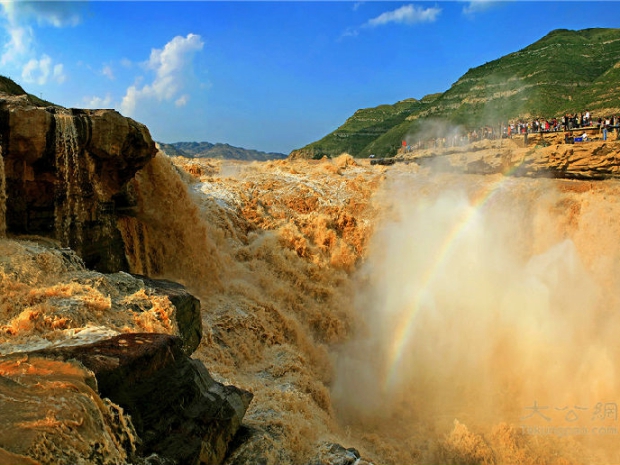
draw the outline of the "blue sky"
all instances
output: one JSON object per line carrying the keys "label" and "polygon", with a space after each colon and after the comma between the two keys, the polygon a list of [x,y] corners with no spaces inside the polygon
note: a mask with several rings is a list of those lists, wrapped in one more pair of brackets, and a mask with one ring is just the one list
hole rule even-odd
{"label": "blue sky", "polygon": [[250,2],[181,1],[0,2],[0,74],[11,77],[29,92],[66,107],[113,108],[147,125],[155,140],[164,142],[191,141],[223,142],[248,148],[286,153],[316,140],[337,128],[358,109],[444,91],[469,69],[525,47],[557,28],[620,27],[620,2],[481,1],[357,2],[254,1]]}

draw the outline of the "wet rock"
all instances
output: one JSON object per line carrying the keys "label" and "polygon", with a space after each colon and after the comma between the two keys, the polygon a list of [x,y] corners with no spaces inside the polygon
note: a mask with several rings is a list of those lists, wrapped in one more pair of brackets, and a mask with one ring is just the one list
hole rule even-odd
{"label": "wet rock", "polygon": [[188,356],[195,351],[200,343],[202,336],[202,329],[201,306],[200,301],[186,290],[184,286],[175,282],[161,279],[152,279],[139,275],[132,275],[144,282],[146,287],[152,289],[158,294],[167,296],[172,304],[175,308],[175,319],[178,326],[179,334],[183,341],[183,350]]}
{"label": "wet rock", "polygon": [[307,464],[310,465],[373,465],[365,460],[360,457],[360,453],[354,448],[345,448],[339,444],[333,443],[325,443],[320,447],[316,457]]}
{"label": "wet rock", "polygon": [[432,153],[428,151],[422,151],[410,160],[424,167],[429,167],[435,171],[443,171],[462,172],[470,174],[490,175],[500,173],[508,175],[524,177],[587,180],[600,180],[620,177],[620,143],[616,140],[603,141],[599,140],[577,144],[558,143],[561,133],[548,135],[549,141],[540,142],[534,147],[517,147],[513,141],[503,141],[501,147],[498,141],[490,141],[486,148],[477,148],[473,145],[457,149],[445,150],[439,153]]}
{"label": "wet rock", "polygon": [[186,356],[183,351],[183,343],[180,338],[162,334],[145,333],[122,335],[85,346],[56,348],[40,351],[37,355],[68,360],[76,360],[92,371],[97,382],[99,394],[123,408],[130,416],[140,441],[137,447],[138,454],[144,457],[154,454],[172,464],[202,464],[213,465],[221,463],[227,452],[228,446],[241,424],[242,419],[252,398],[252,394],[232,386],[225,386],[214,381],[202,363]]}
{"label": "wet rock", "polygon": [[[15,352],[28,352],[45,347],[64,345],[83,345],[121,333],[134,332],[148,332],[174,334],[182,338],[184,351],[188,356],[199,346],[202,333],[201,307],[198,299],[186,291],[182,285],[170,281],[150,279],[122,272],[107,274],[87,270],[82,260],[71,249],[61,249],[41,241],[19,241],[0,238],[0,301],[0,355]],[[32,301],[39,306],[33,309]]]}
{"label": "wet rock", "polygon": [[6,227],[9,234],[38,235],[58,239],[62,245],[76,250],[90,268],[110,272],[128,269],[122,238],[116,224],[121,206],[123,214],[131,214],[131,197],[125,189],[127,183],[156,153],[155,144],[145,126],[121,115],[113,110],[84,110],[34,106],[23,96],[17,97],[0,94],[0,135],[6,180]]}
{"label": "wet rock", "polygon": [[91,372],[75,361],[62,361],[34,355],[19,354],[0,358],[0,463],[18,465],[46,464],[69,465],[80,463],[96,463],[110,465],[123,465],[133,460],[136,449],[136,435],[130,420],[119,407],[97,395],[95,378]]}

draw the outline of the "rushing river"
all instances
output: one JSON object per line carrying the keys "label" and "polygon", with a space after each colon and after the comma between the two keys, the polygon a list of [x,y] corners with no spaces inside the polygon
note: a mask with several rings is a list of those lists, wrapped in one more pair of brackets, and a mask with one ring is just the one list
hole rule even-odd
{"label": "rushing river", "polygon": [[[254,398],[244,420],[244,442],[233,453],[228,463],[310,464],[320,445],[333,442],[358,449],[364,458],[376,464],[569,464],[617,464],[619,380],[615,364],[619,358],[620,300],[620,183],[520,178],[498,175],[435,174],[414,165],[370,166],[343,156],[335,160],[229,163],[210,160],[170,160],[159,154],[132,182],[131,191],[138,204],[137,215],[119,222],[132,272],[176,280],[186,285],[202,301],[204,338],[194,356],[202,360],[216,379],[253,391]],[[2,343],[34,344],[34,338],[58,339],[79,324],[95,326],[98,331],[122,331],[131,325],[166,332],[174,329],[162,326],[163,303],[150,303],[156,312],[140,320],[106,321],[106,311],[116,303],[86,282],[59,286],[54,277],[66,268],[59,257],[37,252],[46,265],[46,275],[30,270],[32,259],[15,256],[1,284],[14,295],[2,308],[9,321]],[[47,316],[43,298],[66,303],[72,318]],[[16,279],[22,275],[40,284],[35,291]],[[138,289],[131,299],[145,299]]]}

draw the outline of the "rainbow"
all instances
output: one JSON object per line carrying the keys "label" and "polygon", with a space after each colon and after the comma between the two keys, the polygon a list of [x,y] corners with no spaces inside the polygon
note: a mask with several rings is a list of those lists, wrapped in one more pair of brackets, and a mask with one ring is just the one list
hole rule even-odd
{"label": "rainbow", "polygon": [[387,369],[384,387],[384,391],[388,392],[395,387],[398,372],[401,367],[402,357],[413,332],[415,316],[423,305],[423,300],[429,287],[463,235],[475,217],[477,212],[483,208],[520,165],[524,161],[512,167],[496,180],[484,185],[470,200],[470,205],[447,233],[440,245],[436,250],[435,256],[423,274],[418,284],[418,289],[411,303],[398,319],[396,323],[396,328],[387,355]]}

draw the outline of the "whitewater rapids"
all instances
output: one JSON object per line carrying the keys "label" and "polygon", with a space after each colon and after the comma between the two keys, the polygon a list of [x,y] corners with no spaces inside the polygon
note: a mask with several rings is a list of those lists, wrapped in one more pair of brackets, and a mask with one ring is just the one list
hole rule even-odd
{"label": "whitewater rapids", "polygon": [[[358,449],[364,458],[376,464],[487,463],[608,464],[619,463],[617,405],[620,379],[614,363],[619,357],[620,221],[620,181],[595,182],[438,173],[414,165],[372,166],[344,155],[334,160],[245,163],[169,158],[160,154],[131,181],[139,213],[119,223],[132,272],[179,281],[202,300],[204,337],[196,353],[216,379],[254,392],[254,399],[244,419],[246,441],[233,451],[227,463],[309,464],[322,444],[333,442]],[[105,309],[114,305],[85,284],[62,286],[62,297],[72,302],[73,319],[37,324],[30,307],[42,298],[59,299],[51,265],[36,295],[13,273],[0,276],[0,284],[19,298],[0,306],[5,319],[0,344],[28,344],[29,336],[53,341],[78,323],[106,328]],[[121,332],[126,325],[159,325],[164,307],[147,322],[123,321],[113,329]],[[100,309],[95,322],[86,305],[73,305],[80,299]],[[13,268],[29,276],[26,262]]]}
{"label": "whitewater rapids", "polygon": [[345,156],[333,161],[238,164],[174,161],[194,176],[187,179],[206,224],[218,225],[216,254],[226,272],[217,273],[222,288],[204,297],[205,323],[213,335],[199,351],[225,379],[251,390],[258,396],[247,417],[249,424],[277,433],[268,435],[272,460],[296,463],[306,460],[317,442],[334,441],[358,448],[367,459],[380,463],[537,463],[542,458],[549,463],[613,463],[619,460],[613,445],[618,431],[617,405],[618,379],[614,364],[620,350],[617,343],[620,236],[620,182],[594,182],[453,174],[434,174],[413,164],[384,168],[357,163]]}

